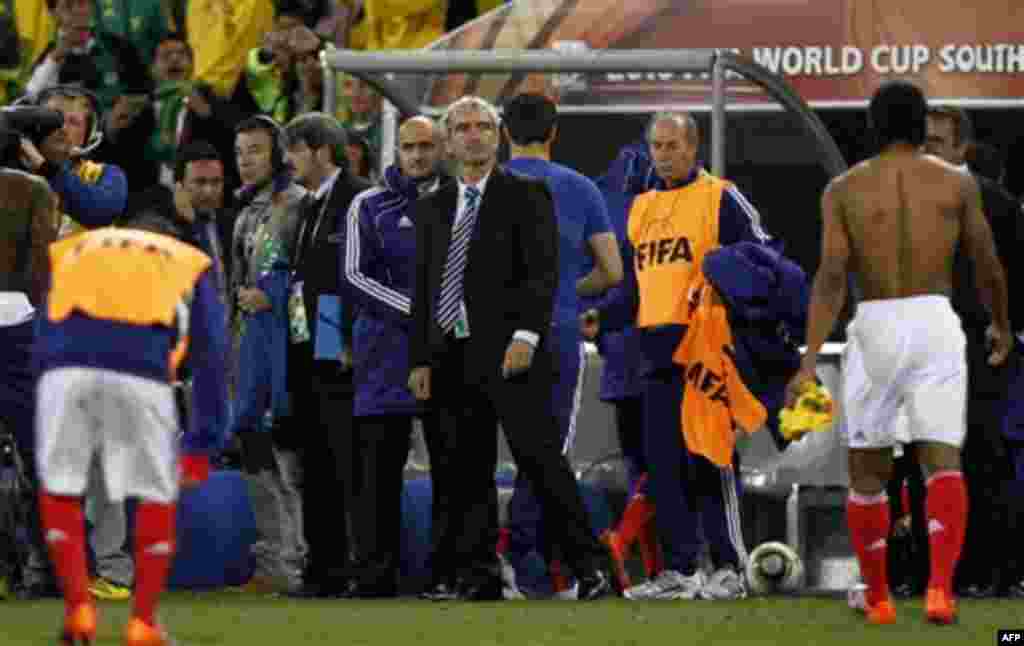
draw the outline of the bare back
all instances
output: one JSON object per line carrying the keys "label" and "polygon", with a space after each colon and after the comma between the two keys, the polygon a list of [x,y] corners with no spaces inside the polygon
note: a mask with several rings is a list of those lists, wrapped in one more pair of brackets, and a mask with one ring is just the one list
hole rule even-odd
{"label": "bare back", "polygon": [[30,301],[36,303],[45,287],[49,271],[48,247],[56,238],[57,233],[55,212],[57,203],[55,196],[43,179],[19,171],[3,169],[0,173],[0,195],[4,196],[0,204],[0,291],[27,291]]}
{"label": "bare back", "polygon": [[834,182],[833,194],[850,242],[850,267],[855,274],[864,300],[888,299],[930,294],[950,295],[952,287],[952,267],[954,255],[963,230],[969,192],[965,188],[965,180],[974,181],[969,175],[935,157],[911,152],[898,152],[879,155],[856,166]]}

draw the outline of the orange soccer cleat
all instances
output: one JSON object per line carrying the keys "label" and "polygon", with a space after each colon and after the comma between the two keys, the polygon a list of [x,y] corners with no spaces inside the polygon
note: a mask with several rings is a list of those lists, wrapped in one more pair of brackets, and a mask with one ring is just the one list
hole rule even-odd
{"label": "orange soccer cleat", "polygon": [[174,646],[174,643],[162,628],[158,626],[152,626],[138,618],[132,618],[126,626],[124,636],[124,646]]}
{"label": "orange soccer cleat", "polygon": [[940,624],[951,624],[956,622],[957,618],[957,605],[955,599],[943,589],[938,587],[928,587],[926,594],[926,600],[925,605],[927,621],[931,623]]}
{"label": "orange soccer cleat", "polygon": [[875,625],[887,625],[896,623],[896,612],[891,600],[887,598],[874,605],[866,607],[866,618],[869,623]]}
{"label": "orange soccer cleat", "polygon": [[77,606],[75,610],[65,617],[63,630],[60,639],[60,645],[65,646],[91,645],[95,640],[97,625],[97,615],[96,608],[90,603],[84,603]]}

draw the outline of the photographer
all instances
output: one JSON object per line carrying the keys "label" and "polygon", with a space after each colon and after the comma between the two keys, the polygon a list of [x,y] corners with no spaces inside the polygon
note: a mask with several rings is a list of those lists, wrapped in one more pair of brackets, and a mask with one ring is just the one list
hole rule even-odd
{"label": "photographer", "polygon": [[23,168],[46,179],[60,201],[60,210],[63,214],[60,235],[65,235],[79,229],[110,225],[124,210],[127,198],[127,183],[123,171],[115,165],[92,162],[83,157],[99,140],[98,123],[101,117],[96,100],[87,92],[74,87],[58,86],[42,92],[37,101],[38,105],[55,111],[63,115],[63,125],[57,128],[37,129],[22,133],[20,161]]}

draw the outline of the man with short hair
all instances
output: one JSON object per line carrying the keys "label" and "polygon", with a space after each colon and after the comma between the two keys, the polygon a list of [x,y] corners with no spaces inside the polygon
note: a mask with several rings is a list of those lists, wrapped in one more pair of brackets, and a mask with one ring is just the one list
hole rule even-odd
{"label": "man with short hair", "polygon": [[[648,491],[656,507],[655,524],[664,555],[664,569],[654,580],[626,589],[625,597],[636,600],[665,600],[688,599],[730,600],[746,597],[743,575],[747,557],[739,517],[739,494],[731,432],[723,443],[717,435],[712,438],[721,451],[699,450],[681,416],[686,382],[683,368],[674,358],[688,331],[693,287],[702,279],[704,256],[716,248],[745,243],[763,244],[770,239],[760,226],[760,216],[736,186],[699,168],[697,157],[701,137],[695,120],[689,113],[663,112],[653,115],[645,132],[658,183],[633,201],[628,222],[630,246],[621,296],[584,315],[584,319],[596,324],[586,332],[593,335],[599,330],[619,330],[636,321],[635,349],[643,377],[644,447],[649,466]],[[707,579],[697,561],[706,544],[715,569]]]}
{"label": "man with short hair", "polygon": [[882,152],[833,180],[822,197],[823,227],[821,262],[813,283],[807,328],[807,350],[800,369],[790,382],[787,403],[791,406],[806,383],[815,381],[817,356],[846,301],[848,273],[855,272],[863,298],[849,327],[843,370],[843,403],[850,448],[850,493],[846,511],[851,537],[868,590],[865,611],[870,624],[891,624],[896,618],[887,583],[887,538],[890,532],[889,503],[884,490],[892,472],[892,450],[895,443],[909,444],[927,473],[927,513],[931,570],[925,602],[927,620],[941,624],[953,623],[958,615],[953,589],[953,575],[963,542],[969,496],[961,472],[960,447],[963,441],[967,383],[966,338],[948,298],[953,286],[952,261],[958,245],[963,244],[976,269],[980,299],[991,316],[989,366],[1001,366],[1013,348],[1004,275],[983,210],[977,182],[971,175],[920,150],[925,141],[927,104],[921,91],[911,83],[896,81],[885,83],[871,99],[869,120],[878,137]]}
{"label": "man with short hair", "polygon": [[351,345],[353,308],[350,297],[340,288],[339,264],[344,256],[347,209],[357,195],[369,186],[349,173],[344,163],[345,130],[336,119],[322,112],[312,112],[293,119],[285,128],[287,155],[297,182],[310,191],[302,210],[292,264],[295,269],[293,293],[305,309],[309,339],[289,344],[289,388],[292,400],[289,422],[291,439],[300,450],[303,483],[301,492],[304,530],[309,550],[303,574],[303,586],[293,594],[304,599],[343,596],[348,592],[351,523],[355,487],[352,418],[353,379],[350,347],[328,352],[321,336],[336,333]]}
{"label": "man with short hair", "polygon": [[547,346],[557,281],[558,233],[551,194],[545,183],[504,170],[496,164],[501,122],[496,109],[478,96],[466,96],[450,105],[443,121],[458,179],[417,201],[414,208],[417,265],[412,311],[409,387],[418,400],[432,399],[441,412],[455,418],[455,450],[451,467],[462,476],[456,513],[462,523],[457,543],[460,599],[497,600],[503,595],[496,546],[497,524],[494,494],[497,453],[496,425],[499,420],[519,468],[536,484],[548,533],[579,582],[578,598],[586,601],[612,593],[603,550],[597,541],[574,478],[558,441],[557,424],[551,412],[552,358]]}
{"label": "man with short hair", "polygon": [[414,418],[419,416],[430,456],[432,495],[431,583],[424,595],[440,598],[454,589],[451,548],[452,522],[449,512],[454,482],[444,443],[450,439],[449,430],[440,428],[430,405],[416,400],[407,388],[411,302],[416,266],[415,201],[437,189],[446,178],[438,172],[444,144],[439,126],[423,115],[403,121],[398,132],[398,163],[386,169],[382,184],[357,195],[347,215],[346,251],[341,271],[358,308],[355,325],[359,333],[352,339],[355,362],[355,416],[361,485],[354,525],[358,553],[354,596],[393,596],[398,588],[402,489]]}
{"label": "man with short hair", "polygon": [[[545,180],[552,192],[559,234],[558,261],[558,279],[551,332],[546,339],[556,367],[552,396],[553,413],[558,421],[558,432],[563,454],[568,456],[575,438],[577,418],[582,398],[585,352],[578,322],[580,307],[579,296],[590,297],[599,296],[622,280],[622,260],[601,193],[590,179],[565,166],[551,161],[551,152],[557,133],[557,108],[552,100],[540,94],[520,94],[511,100],[504,108],[505,134],[510,138],[511,160],[504,166],[525,175]],[[561,571],[558,555],[552,553],[552,544],[545,538],[540,518],[540,510],[532,490],[535,486],[519,473],[509,508],[509,540],[507,554],[514,568],[535,548],[545,556],[555,593],[561,597],[571,597],[573,592]],[[584,269],[592,257],[593,269],[584,275]]]}
{"label": "man with short hair", "polygon": [[225,169],[220,155],[212,145],[203,141],[194,141],[179,149],[174,166],[174,199],[177,216],[189,225],[193,242],[213,259],[219,294],[225,303],[229,302],[228,285],[231,272],[231,241],[233,232],[234,218],[230,210],[225,209]]}
{"label": "man with short hair", "polygon": [[[1004,445],[1003,428],[1009,399],[1015,395],[1009,390],[1019,356],[1015,355],[1001,369],[987,365],[990,341],[985,333],[993,319],[978,295],[979,272],[964,252],[955,255],[951,299],[967,339],[966,353],[968,365],[967,430],[963,448],[963,469],[970,501],[964,546],[955,579],[959,595],[978,598],[994,596],[1001,588],[1020,582],[1019,575],[1011,577],[1005,563],[1018,551],[1010,533],[1006,532],[1007,513],[1023,504],[1017,501],[1021,492],[1013,491],[1013,467]],[[973,176],[979,187],[983,211],[989,225],[1006,278],[1009,293],[1024,282],[1024,267],[1019,246],[1024,237],[1024,218],[1016,201],[994,180],[975,172]],[[968,114],[958,107],[929,106],[925,150],[968,173],[967,154],[973,143],[973,127]],[[1009,302],[1010,323],[1014,331],[1024,329],[1024,298],[1017,297]],[[1007,542],[993,545],[992,536],[1007,536]]]}
{"label": "man with short hair", "polygon": [[291,441],[280,433],[294,430],[278,423],[288,414],[287,353],[290,338],[292,277],[295,240],[307,192],[292,180],[286,162],[283,138],[279,127],[270,118],[261,116],[242,121],[236,129],[236,150],[239,171],[244,185],[238,195],[241,207],[233,234],[232,289],[235,296],[234,329],[237,336],[237,380],[231,428],[242,444],[242,459],[260,537],[252,547],[257,566],[247,589],[254,591],[287,591],[299,586],[305,544],[300,527],[301,499],[298,490],[298,457],[295,450],[280,443]]}

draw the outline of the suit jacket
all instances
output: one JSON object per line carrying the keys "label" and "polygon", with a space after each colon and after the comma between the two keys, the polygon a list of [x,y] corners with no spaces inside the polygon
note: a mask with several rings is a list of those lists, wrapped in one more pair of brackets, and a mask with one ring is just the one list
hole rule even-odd
{"label": "suit jacket", "polygon": [[[297,230],[293,263],[295,270],[295,280],[303,281],[303,298],[310,327],[311,341],[315,344],[318,299],[321,294],[340,294],[339,267],[340,254],[345,247],[346,215],[354,196],[369,188],[370,183],[343,170],[327,196],[328,202],[321,218],[322,203],[316,200],[311,192],[307,197],[303,208],[301,221]],[[351,307],[343,307],[343,329],[350,335],[353,315]],[[319,217],[320,223],[316,226]]]}
{"label": "suit jacket", "polygon": [[[1024,240],[1024,216],[1019,205],[1010,194],[997,183],[985,177],[975,174],[982,194],[984,213],[992,229],[994,241],[1006,275],[1010,298],[1009,309],[1012,330],[1017,331],[1024,328],[1024,297],[1014,298],[1015,289],[1024,283],[1024,261],[1019,250]],[[961,317],[965,331],[982,334],[991,320],[980,300],[976,285],[975,270],[966,254],[961,248],[957,254],[954,265],[954,278],[952,300],[953,307]]]}
{"label": "suit jacket", "polygon": [[[537,351],[543,351],[544,340],[549,333],[558,274],[558,235],[552,196],[545,183],[495,166],[487,183],[469,249],[463,284],[470,334],[466,351],[468,378],[498,378],[506,349],[516,330],[529,330],[541,336]],[[458,183],[453,180],[414,204],[416,231],[416,274],[412,307],[410,366],[435,366],[445,349],[446,339],[436,320],[436,312],[458,199]],[[534,367],[540,364],[550,369],[549,362],[540,362],[535,355]]]}

